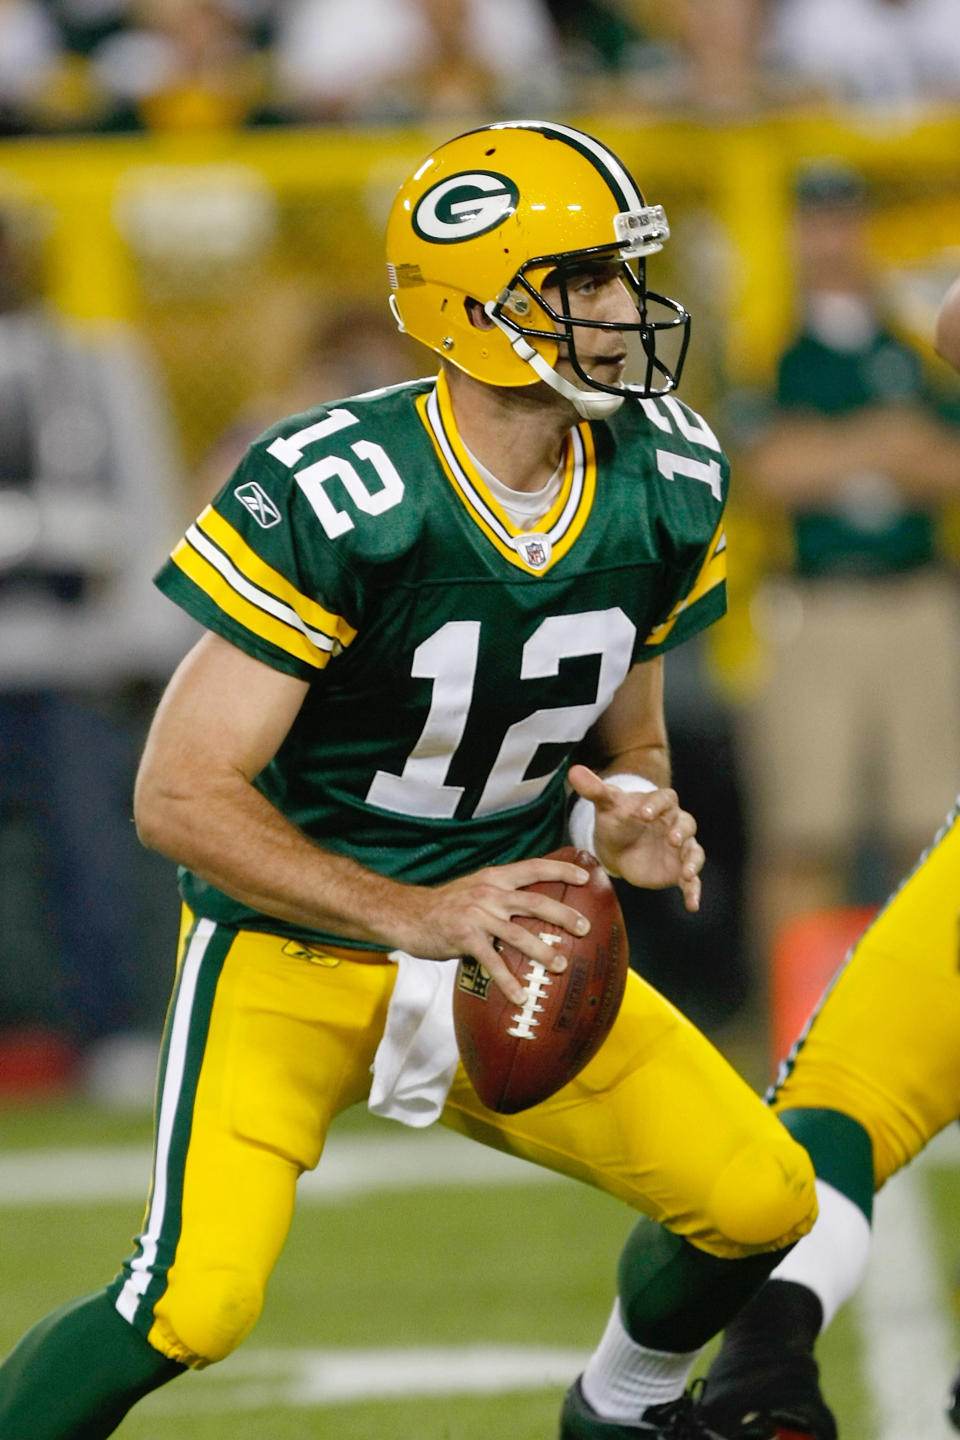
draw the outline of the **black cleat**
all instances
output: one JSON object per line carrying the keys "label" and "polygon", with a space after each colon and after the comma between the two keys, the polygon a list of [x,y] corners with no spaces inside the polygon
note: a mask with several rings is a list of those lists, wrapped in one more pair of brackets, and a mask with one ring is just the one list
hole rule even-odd
{"label": "black cleat", "polygon": [[692,1393],[688,1392],[674,1401],[646,1407],[636,1424],[605,1420],[594,1411],[587,1401],[578,1379],[565,1396],[562,1410],[559,1440],[645,1440],[706,1440],[727,1440],[726,1436],[708,1427],[702,1418],[699,1406]]}
{"label": "black cleat", "polygon": [[728,1440],[838,1440],[836,1423],[820,1392],[816,1362],[811,1355],[778,1355],[773,1363],[760,1357],[738,1377],[710,1375],[701,1405],[705,1420],[719,1429]]}
{"label": "black cleat", "polygon": [[701,1404],[705,1420],[732,1440],[837,1440],[836,1422],[821,1394],[814,1348],[823,1322],[820,1299],[806,1287],[796,1282],[768,1280],[727,1327],[720,1349],[711,1364]]}

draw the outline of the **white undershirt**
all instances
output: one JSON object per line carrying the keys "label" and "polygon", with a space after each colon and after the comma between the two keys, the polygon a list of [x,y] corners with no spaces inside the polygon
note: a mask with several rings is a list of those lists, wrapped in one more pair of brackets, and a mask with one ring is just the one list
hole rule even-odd
{"label": "white undershirt", "polygon": [[533,529],[554,503],[561,488],[563,479],[563,460],[559,463],[553,474],[543,487],[535,491],[518,491],[504,484],[464,445],[467,455],[495,499],[504,510],[513,524],[525,532]]}

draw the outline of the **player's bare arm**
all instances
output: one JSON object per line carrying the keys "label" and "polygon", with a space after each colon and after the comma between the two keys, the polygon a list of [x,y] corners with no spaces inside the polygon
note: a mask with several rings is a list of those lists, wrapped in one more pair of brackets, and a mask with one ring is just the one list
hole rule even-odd
{"label": "player's bare arm", "polygon": [[937,316],[934,340],[935,349],[940,356],[960,372],[960,278],[958,278],[948,291]]}
{"label": "player's bare arm", "polygon": [[610,872],[644,888],[680,887],[688,911],[699,909],[704,852],[696,837],[696,819],[680,807],[676,793],[670,786],[669,752],[663,706],[663,659],[659,658],[633,667],[594,730],[605,759],[603,774],[636,773],[659,787],[648,793],[627,792],[605,782],[601,775],[583,765],[572,766],[567,778],[577,794],[594,805],[596,816],[596,854]]}
{"label": "player's bare arm", "polygon": [[211,632],[198,642],[174,675],[152,725],[137,778],[134,812],[142,842],[184,865],[241,902],[280,919],[438,960],[471,953],[483,964],[512,999],[522,1003],[525,993],[500,960],[493,942],[504,940],[553,971],[564,967],[550,946],[511,920],[512,915],[529,914],[582,934],[587,924],[573,908],[522,888],[546,878],[581,884],[588,876],[579,867],[539,858],[486,869],[434,888],[402,884],[315,845],[282,815],[251,783],[281,745],[303,703],[307,684],[263,664]]}

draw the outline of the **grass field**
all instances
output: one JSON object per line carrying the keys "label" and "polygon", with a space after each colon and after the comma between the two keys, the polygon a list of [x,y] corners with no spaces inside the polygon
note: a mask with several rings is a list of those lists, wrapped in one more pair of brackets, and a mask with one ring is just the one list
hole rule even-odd
{"label": "grass field", "polygon": [[[306,1180],[291,1237],[272,1282],[263,1317],[242,1349],[223,1365],[182,1379],[141,1403],[118,1432],[131,1440],[554,1440],[559,1397],[606,1322],[616,1255],[632,1219],[620,1205],[572,1182],[557,1180],[441,1132],[413,1133],[356,1111],[339,1124],[317,1177]],[[960,1150],[948,1134],[884,1196],[874,1260],[861,1296],[835,1324],[822,1345],[825,1386],[839,1416],[844,1440],[945,1440],[954,1433],[938,1415],[957,1347],[949,1294],[960,1247],[956,1226]],[[113,1274],[139,1224],[149,1139],[149,1120],[65,1104],[0,1110],[0,1353],[31,1323],[66,1298],[97,1288]]]}

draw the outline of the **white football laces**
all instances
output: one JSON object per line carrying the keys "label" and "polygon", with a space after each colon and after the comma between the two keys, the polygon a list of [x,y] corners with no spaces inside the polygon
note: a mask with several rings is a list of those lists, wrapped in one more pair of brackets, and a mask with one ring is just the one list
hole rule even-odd
{"label": "white football laces", "polygon": [[[518,1038],[532,1040],[537,1038],[534,1032],[539,1023],[537,1016],[545,1007],[538,1002],[543,999],[555,976],[539,963],[531,959],[527,961],[530,968],[527,984],[526,998],[522,1007],[512,1018],[512,1024],[505,1033]],[[541,932],[538,938],[548,945],[557,946],[563,944],[563,936]]]}

